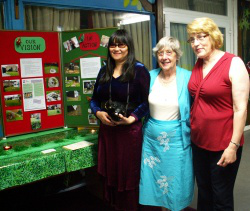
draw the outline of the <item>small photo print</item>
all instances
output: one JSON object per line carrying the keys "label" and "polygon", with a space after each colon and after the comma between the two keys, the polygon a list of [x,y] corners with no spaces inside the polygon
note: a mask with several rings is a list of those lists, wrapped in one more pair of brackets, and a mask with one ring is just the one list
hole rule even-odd
{"label": "small photo print", "polygon": [[56,63],[45,63],[44,66],[44,70],[45,74],[52,74],[60,72],[59,71],[58,63],[54,62]]}
{"label": "small photo print", "polygon": [[93,94],[94,86],[96,81],[94,80],[87,80],[83,81],[83,93],[86,94]]}
{"label": "small photo print", "polygon": [[68,105],[67,108],[67,115],[70,116],[81,116],[82,115],[81,106],[79,105]]}
{"label": "small photo print", "polygon": [[9,92],[20,91],[20,80],[4,80],[3,83],[4,92]]}
{"label": "small photo print", "polygon": [[2,78],[3,77],[18,76],[19,76],[18,65],[19,64],[12,64],[8,65],[1,65]]}
{"label": "small photo print", "polygon": [[65,47],[66,52],[68,52],[74,49],[79,47],[79,43],[76,37],[77,36],[73,37],[70,39],[64,42],[63,43],[64,49]]}
{"label": "small photo print", "polygon": [[68,87],[80,87],[80,76],[69,76],[65,77],[65,86]]}
{"label": "small photo print", "polygon": [[88,118],[89,124],[95,125],[99,124],[98,123],[96,116],[93,114],[88,114]]}
{"label": "small photo print", "polygon": [[46,94],[46,98],[48,102],[56,101],[60,101],[61,99],[61,95],[60,90],[56,90],[52,91],[47,91]]}
{"label": "small photo print", "polygon": [[14,109],[12,110],[6,110],[6,118],[7,122],[11,122],[16,121],[23,120],[23,113],[22,109]]}
{"label": "small photo print", "polygon": [[31,128],[32,130],[36,130],[41,128],[41,113],[34,113],[32,114],[31,114],[30,118],[31,124]]}
{"label": "small photo print", "polygon": [[100,46],[107,48],[108,47],[109,37],[105,35],[102,35],[101,39]]}
{"label": "small photo print", "polygon": [[46,82],[47,88],[50,88],[59,87],[59,78],[57,77],[48,77],[47,79],[46,77]]}
{"label": "small photo print", "polygon": [[79,91],[75,90],[71,91],[66,91],[66,100],[69,101],[81,101],[81,96]]}
{"label": "small photo print", "polygon": [[61,108],[61,104],[56,104],[52,105],[47,105],[47,114],[48,116],[59,115],[62,113]]}
{"label": "small photo print", "polygon": [[64,67],[65,74],[79,74],[80,72],[79,63],[74,63],[70,62],[72,63],[66,63]]}
{"label": "small photo print", "polygon": [[5,105],[6,107],[17,106],[21,106],[22,102],[21,95],[19,94],[15,94],[17,95],[5,95],[4,98]]}
{"label": "small photo print", "polygon": [[33,98],[33,93],[31,92],[25,92],[24,95],[24,99],[28,99]]}

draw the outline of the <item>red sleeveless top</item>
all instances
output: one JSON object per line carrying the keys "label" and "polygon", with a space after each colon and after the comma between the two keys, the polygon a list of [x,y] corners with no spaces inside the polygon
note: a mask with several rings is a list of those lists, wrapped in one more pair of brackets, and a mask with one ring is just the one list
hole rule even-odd
{"label": "red sleeveless top", "polygon": [[[211,151],[218,151],[223,150],[228,147],[233,133],[233,111],[232,88],[231,82],[229,78],[229,72],[232,59],[236,55],[225,53],[206,76],[204,80],[202,71],[203,59],[198,59],[192,71],[192,74],[188,86],[191,96],[195,99],[191,109],[191,117],[190,121],[191,125],[191,139],[194,144],[201,148]],[[242,135],[241,142],[241,146],[244,141]]]}

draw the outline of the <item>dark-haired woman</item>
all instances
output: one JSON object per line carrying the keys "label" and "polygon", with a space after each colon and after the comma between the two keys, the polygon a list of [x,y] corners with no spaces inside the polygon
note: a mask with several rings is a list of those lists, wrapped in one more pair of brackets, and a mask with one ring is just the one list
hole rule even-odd
{"label": "dark-haired woman", "polygon": [[[138,206],[140,170],[140,165],[142,142],[142,125],[140,120],[148,113],[148,100],[150,76],[148,71],[143,64],[136,61],[134,47],[132,39],[126,30],[118,30],[111,35],[109,40],[108,47],[107,65],[101,68],[97,78],[91,103],[91,109],[100,121],[100,125],[98,141],[98,173],[103,177],[104,185],[104,196],[106,200],[118,210],[137,210]],[[117,113],[113,115],[108,112],[107,102],[115,102],[122,103],[126,109],[126,114],[122,115]]]}

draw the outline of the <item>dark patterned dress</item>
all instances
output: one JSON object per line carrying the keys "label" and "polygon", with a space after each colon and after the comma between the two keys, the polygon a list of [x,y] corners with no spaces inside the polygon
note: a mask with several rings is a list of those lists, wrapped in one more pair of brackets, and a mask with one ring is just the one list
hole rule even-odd
{"label": "dark patterned dress", "polygon": [[[98,141],[98,173],[103,176],[104,184],[104,193],[105,199],[113,205],[118,210],[137,210],[138,202],[140,171],[142,140],[142,127],[141,118],[148,114],[148,100],[150,76],[148,71],[143,64],[137,62],[135,66],[135,76],[134,80],[129,82],[129,102],[132,104],[137,105],[133,110],[129,109],[127,116],[131,115],[136,118],[136,122],[130,125],[121,125],[113,127],[105,125],[101,123],[100,125]],[[104,66],[100,71],[97,78],[91,103],[91,108],[95,115],[97,111],[104,110],[101,107],[102,102],[106,102],[109,98],[109,83],[101,84],[99,82],[100,78],[103,76]],[[112,78],[111,87],[111,95],[113,101],[126,102],[127,98],[127,92],[128,82],[120,82],[119,78]]]}

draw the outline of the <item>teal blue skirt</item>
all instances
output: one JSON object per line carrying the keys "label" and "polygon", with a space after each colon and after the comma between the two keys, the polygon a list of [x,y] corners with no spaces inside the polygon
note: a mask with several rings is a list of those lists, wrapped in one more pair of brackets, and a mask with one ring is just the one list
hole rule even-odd
{"label": "teal blue skirt", "polygon": [[194,180],[191,145],[190,145],[184,149],[182,140],[180,120],[163,121],[150,118],[144,126],[144,132],[142,154],[141,170],[140,189],[140,193],[139,200],[140,204],[154,206],[158,206],[167,208],[173,211],[178,211],[183,209],[189,205],[193,199],[194,185]]}

